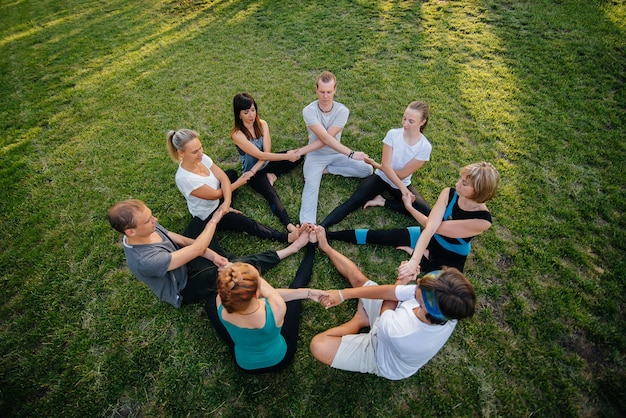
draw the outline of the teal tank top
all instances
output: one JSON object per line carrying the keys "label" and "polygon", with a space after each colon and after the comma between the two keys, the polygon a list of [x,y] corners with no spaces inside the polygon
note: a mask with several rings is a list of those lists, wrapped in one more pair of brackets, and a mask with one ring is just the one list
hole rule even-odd
{"label": "teal tank top", "polygon": [[[242,171],[245,172],[250,170],[256,164],[258,160],[252,156],[243,152],[238,146],[237,148],[240,158],[242,165]],[[263,151],[263,137],[259,137],[261,138],[252,139],[249,141],[261,151]],[[269,161],[266,161],[264,165],[260,168],[262,169],[265,168]]]}
{"label": "teal tank top", "polygon": [[280,332],[282,327],[277,327],[271,307],[267,299],[265,299],[266,313],[266,321],[264,327],[259,329],[241,328],[226,321],[222,318],[223,305],[218,306],[218,315],[233,340],[236,360],[240,367],[247,370],[253,370],[273,366],[280,362],[284,357],[287,351],[287,344]]}

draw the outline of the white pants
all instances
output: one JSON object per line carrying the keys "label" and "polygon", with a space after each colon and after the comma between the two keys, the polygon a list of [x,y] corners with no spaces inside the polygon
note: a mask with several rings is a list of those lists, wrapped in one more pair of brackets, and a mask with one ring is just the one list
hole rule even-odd
{"label": "white pants", "polygon": [[302,224],[306,222],[316,224],[316,219],[319,193],[319,189],[324,168],[331,174],[340,175],[344,177],[354,177],[363,178],[367,177],[373,173],[373,167],[363,161],[359,161],[351,159],[344,155],[336,152],[320,154],[313,152],[306,155],[303,170],[305,183],[302,195],[300,215],[300,223]]}

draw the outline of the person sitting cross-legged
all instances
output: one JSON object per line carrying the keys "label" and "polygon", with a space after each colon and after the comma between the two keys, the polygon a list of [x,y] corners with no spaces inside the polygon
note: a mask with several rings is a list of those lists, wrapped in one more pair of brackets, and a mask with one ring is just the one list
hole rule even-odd
{"label": "person sitting cross-legged", "polygon": [[[321,303],[328,308],[337,305],[346,299],[359,298],[357,312],[350,321],[316,335],[310,343],[311,352],[316,359],[334,368],[355,372],[370,373],[392,380],[398,380],[410,377],[428,362],[444,345],[457,325],[458,320],[472,316],[475,310],[476,294],[469,280],[455,268],[445,268],[440,271],[432,272],[417,280],[417,284],[408,285],[408,280],[398,280],[396,285],[379,285],[365,276],[354,263],[329,245],[322,227],[315,227],[320,250],[326,254],[340,273],[349,280],[352,288],[329,291],[329,296],[321,299]],[[370,332],[360,333],[360,329],[368,327]]]}

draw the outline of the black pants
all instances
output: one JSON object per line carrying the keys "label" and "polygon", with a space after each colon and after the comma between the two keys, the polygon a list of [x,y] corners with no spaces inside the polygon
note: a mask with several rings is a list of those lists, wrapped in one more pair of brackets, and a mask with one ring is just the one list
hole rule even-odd
{"label": "black pants", "polygon": [[[217,226],[217,230],[226,230],[230,231],[241,232],[262,238],[285,243],[288,241],[288,233],[282,232],[257,222],[252,219],[241,214],[230,212],[222,217]],[[211,219],[212,213],[205,221],[197,217],[193,217],[183,233],[183,235],[195,239],[203,230],[206,224]],[[219,251],[215,248],[221,248],[215,238],[209,247],[222,255],[224,253]],[[238,177],[234,170],[230,169],[225,172],[232,181]]]}
{"label": "black pants", "polygon": [[[391,195],[393,199],[387,199],[385,203],[385,207],[410,216],[402,201],[402,196],[401,191],[392,187],[376,174],[373,174],[363,180],[352,196],[345,202],[333,210],[320,224],[326,228],[336,224],[345,218],[347,215],[360,207],[370,200],[386,191]],[[428,217],[431,208],[423,197],[412,185],[407,188],[416,196],[413,207]]]}
{"label": "black pants", "polygon": [[278,218],[285,227],[292,222],[284,206],[275,189],[270,183],[267,177],[268,172],[274,174],[279,177],[301,164],[302,159],[295,162],[285,161],[270,161],[262,170],[258,171],[253,178],[247,182],[249,186],[263,196],[268,203],[272,211]]}
{"label": "black pants", "polygon": [[[184,289],[180,292],[183,299],[183,305],[191,304],[200,302],[215,295],[217,288],[217,281],[218,271],[217,266],[210,261],[203,257],[198,257],[187,263],[188,273],[188,282]],[[275,250],[269,250],[262,253],[240,257],[230,256],[229,260],[233,262],[244,262],[255,266],[260,273],[267,271],[278,264],[281,260]]]}
{"label": "black pants", "polygon": [[[281,334],[285,340],[287,345],[287,350],[283,359],[276,365],[260,369],[252,370],[242,369],[237,363],[234,350],[235,345],[230,335],[221,321],[217,312],[216,297],[210,297],[206,299],[205,309],[209,319],[220,336],[227,346],[233,359],[239,368],[244,371],[255,374],[280,371],[287,367],[292,361],[296,352],[299,334],[301,307],[302,301],[298,300],[291,301],[286,303],[287,307],[283,325],[281,329]],[[298,269],[294,278],[289,287],[293,289],[307,287],[311,279],[313,267],[316,246],[310,243],[306,249],[306,254]]]}

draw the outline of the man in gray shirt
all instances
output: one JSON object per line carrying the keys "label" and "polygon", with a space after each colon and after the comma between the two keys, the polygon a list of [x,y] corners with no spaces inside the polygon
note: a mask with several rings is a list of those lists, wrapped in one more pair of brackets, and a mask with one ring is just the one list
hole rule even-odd
{"label": "man in gray shirt", "polygon": [[[178,308],[186,304],[201,302],[214,291],[219,268],[224,267],[230,263],[229,259],[208,248],[214,234],[217,225],[228,208],[219,207],[213,216],[195,240],[176,233],[168,231],[159,224],[149,208],[140,200],[126,200],[117,203],[108,210],[107,214],[111,227],[124,234],[123,245],[129,269],[133,275],[146,284],[158,298]],[[308,238],[304,234],[302,239],[297,239],[287,247],[278,251],[271,250],[258,254],[233,259],[254,265],[261,273],[275,266],[282,259],[296,252],[308,243]]]}
{"label": "man in gray shirt", "polygon": [[303,109],[303,117],[308,131],[309,143],[295,152],[300,155],[306,154],[303,170],[305,180],[300,213],[300,223],[316,224],[316,217],[320,184],[323,173],[327,173],[350,177],[366,178],[373,173],[373,168],[364,161],[369,157],[363,152],[353,150],[341,143],[341,134],[349,115],[349,111],[346,106],[333,100],[336,92],[336,77],[328,71],[324,71],[318,76],[316,84],[316,94],[319,98]]}

